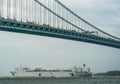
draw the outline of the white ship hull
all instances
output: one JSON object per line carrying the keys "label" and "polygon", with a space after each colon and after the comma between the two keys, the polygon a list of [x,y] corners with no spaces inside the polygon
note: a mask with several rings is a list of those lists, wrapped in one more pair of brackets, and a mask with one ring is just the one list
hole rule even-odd
{"label": "white ship hull", "polygon": [[23,72],[19,73],[15,73],[14,76],[15,77],[58,77],[56,78],[61,77],[88,77],[92,75],[91,73],[84,73],[78,72],[80,73],[70,72]]}

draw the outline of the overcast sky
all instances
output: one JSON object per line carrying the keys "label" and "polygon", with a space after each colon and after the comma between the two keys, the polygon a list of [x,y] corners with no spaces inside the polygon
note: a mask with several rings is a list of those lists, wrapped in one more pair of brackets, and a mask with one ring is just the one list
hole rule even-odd
{"label": "overcast sky", "polygon": [[[120,70],[120,49],[116,49],[114,48],[108,47],[92,44],[80,42],[75,41],[52,38],[41,36],[23,34],[6,32],[0,31],[0,76],[3,76],[10,75],[9,71],[14,70],[14,68],[20,65],[27,66],[32,68],[40,66],[40,67],[47,68],[59,68],[57,67],[65,68],[69,68],[75,66],[82,66],[83,63],[90,67],[92,72],[104,72],[112,70]],[[63,3],[76,13],[83,18],[94,25],[107,32],[116,36],[120,37],[120,0],[61,0]]]}

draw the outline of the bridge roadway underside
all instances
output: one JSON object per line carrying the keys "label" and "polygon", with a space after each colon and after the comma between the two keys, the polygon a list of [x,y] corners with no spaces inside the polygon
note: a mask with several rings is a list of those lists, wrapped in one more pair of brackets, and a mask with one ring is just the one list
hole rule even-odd
{"label": "bridge roadway underside", "polygon": [[120,77],[90,77],[82,78],[84,77],[76,78],[46,78],[32,77],[28,77],[24,78],[26,77],[20,78],[13,78],[7,77],[9,78],[0,78],[0,84],[120,84]]}
{"label": "bridge roadway underside", "polygon": [[20,22],[5,20],[0,20],[0,30],[4,31],[15,32],[28,34],[39,35],[53,37],[59,38],[72,40],[86,42],[95,44],[107,46],[116,48],[120,48],[120,42],[118,41],[107,38],[101,37],[94,35],[85,34],[84,32],[80,32],[82,33],[73,31],[57,28],[54,28],[50,26],[44,25],[31,24],[29,23]]}

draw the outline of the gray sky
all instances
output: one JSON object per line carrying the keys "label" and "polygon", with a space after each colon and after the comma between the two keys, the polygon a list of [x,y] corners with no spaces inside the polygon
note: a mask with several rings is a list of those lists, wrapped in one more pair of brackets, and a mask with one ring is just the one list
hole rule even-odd
{"label": "gray sky", "polygon": [[[90,67],[92,72],[103,72],[111,70],[120,70],[120,61],[119,63],[120,57],[120,49],[116,49],[114,48],[97,45],[86,43],[68,40],[59,39],[55,38],[51,38],[42,36],[28,35],[24,34],[14,33],[0,31],[0,55],[1,53],[0,60],[0,76],[6,75],[10,75],[9,71],[13,70],[16,67],[20,65],[27,66],[33,68],[37,66],[39,66],[45,68],[56,68],[60,67],[63,68],[67,68],[75,66],[80,66],[84,63]],[[107,32],[116,36],[120,37],[120,18],[119,20],[120,14],[120,0],[61,0],[61,2],[62,2],[79,15],[86,20],[94,25]]]}

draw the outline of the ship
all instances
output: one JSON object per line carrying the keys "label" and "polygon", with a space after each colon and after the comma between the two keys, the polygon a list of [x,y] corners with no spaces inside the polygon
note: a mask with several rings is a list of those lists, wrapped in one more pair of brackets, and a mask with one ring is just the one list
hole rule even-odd
{"label": "ship", "polygon": [[31,69],[27,67],[23,67],[21,66],[14,69],[16,70],[12,71],[11,70],[11,75],[14,77],[46,77],[44,78],[49,77],[47,78],[52,77],[56,78],[69,77],[91,77],[92,75],[91,71],[90,73],[90,68],[87,68],[85,64],[83,64],[83,67],[74,67],[70,69],[52,69],[54,70],[39,68]]}

